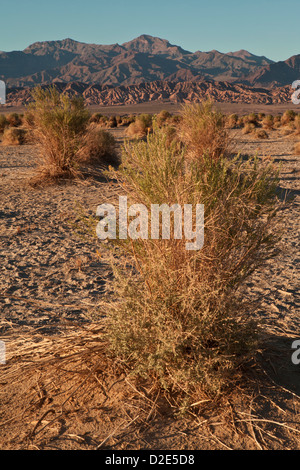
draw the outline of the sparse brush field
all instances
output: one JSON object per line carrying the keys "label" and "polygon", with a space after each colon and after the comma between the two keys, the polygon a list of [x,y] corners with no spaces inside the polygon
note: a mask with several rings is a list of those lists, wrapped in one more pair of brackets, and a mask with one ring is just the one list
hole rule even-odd
{"label": "sparse brush field", "polygon": [[[178,115],[167,111],[107,116],[87,111],[82,102],[63,99],[53,90],[45,94],[37,90],[34,103],[24,115],[13,113],[0,115],[0,229],[1,233],[0,320],[0,340],[5,341],[7,364],[0,366],[0,436],[2,449],[179,449],[300,449],[300,366],[292,363],[292,342],[300,338],[299,296],[299,204],[300,200],[299,159],[299,115],[293,112],[277,113],[222,114],[209,103],[184,107]],[[96,208],[103,203],[118,204],[119,195],[127,195],[130,204],[205,204],[205,237],[203,250],[188,252],[182,239],[102,242],[96,236]]]}

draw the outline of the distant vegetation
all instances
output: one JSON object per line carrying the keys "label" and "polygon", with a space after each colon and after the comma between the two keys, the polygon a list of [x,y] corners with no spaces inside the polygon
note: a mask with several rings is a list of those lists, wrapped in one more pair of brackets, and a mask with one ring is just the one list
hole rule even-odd
{"label": "distant vegetation", "polygon": [[[90,114],[84,107],[87,117],[87,123],[105,129],[112,129],[121,127],[126,128],[126,136],[131,139],[143,139],[152,131],[154,120],[159,127],[164,127],[167,132],[176,127],[182,119],[182,114],[172,114],[164,109],[156,115],[145,114],[127,115],[104,115],[100,113],[96,113]],[[226,124],[225,129],[241,129],[244,135],[250,134],[254,137],[264,139],[269,137],[268,131],[277,130],[281,130],[282,134],[294,136],[300,134],[300,115],[293,110],[289,110],[281,115],[266,115],[263,113],[251,113],[247,115],[240,116],[236,114],[226,115],[222,116],[219,112],[219,119],[225,119]],[[31,113],[29,109],[25,115],[16,113],[0,114],[0,140],[6,128],[22,128],[27,131],[32,130]],[[185,110],[191,109],[194,105],[188,105]],[[23,139],[19,144],[28,142]],[[258,132],[261,128],[266,132]]]}

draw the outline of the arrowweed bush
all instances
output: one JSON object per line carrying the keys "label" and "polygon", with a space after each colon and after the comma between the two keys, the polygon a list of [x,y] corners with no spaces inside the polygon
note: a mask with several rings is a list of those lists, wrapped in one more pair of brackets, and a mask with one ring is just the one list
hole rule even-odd
{"label": "arrowweed bush", "polygon": [[171,230],[170,240],[160,239],[116,240],[109,244],[114,275],[114,299],[107,302],[107,337],[110,355],[118,358],[130,374],[150,380],[176,396],[181,406],[189,406],[201,396],[217,397],[239,380],[241,366],[256,351],[257,329],[249,306],[243,298],[242,292],[246,279],[268,259],[276,254],[276,239],[273,224],[278,204],[275,191],[277,184],[277,173],[271,164],[260,163],[256,158],[248,160],[227,154],[228,142],[221,116],[205,104],[202,108],[184,108],[180,129],[185,141],[183,146],[168,140],[164,130],[154,125],[153,134],[149,134],[146,141],[129,141],[125,143],[121,165],[118,170],[110,170],[110,175],[118,180],[122,193],[126,193],[129,204],[142,203],[150,210],[152,204],[181,204],[205,204],[205,233],[203,249],[188,252],[185,239],[177,240]]}

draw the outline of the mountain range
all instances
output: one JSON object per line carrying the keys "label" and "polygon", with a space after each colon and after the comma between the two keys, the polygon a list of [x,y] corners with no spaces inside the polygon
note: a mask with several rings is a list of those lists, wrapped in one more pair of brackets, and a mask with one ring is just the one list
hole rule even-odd
{"label": "mountain range", "polygon": [[[120,105],[129,105],[150,102],[194,103],[200,102],[205,99],[209,98],[216,102],[260,104],[272,104],[287,103],[291,98],[291,91],[290,86],[280,87],[275,87],[271,89],[257,88],[245,85],[225,82],[215,82],[211,80],[204,80],[202,81],[186,81],[182,82],[156,81],[131,85],[114,86],[88,85],[80,82],[62,83],[56,83],[56,87],[60,93],[70,96],[78,95],[83,97],[87,105],[109,106]],[[20,106],[28,104],[31,100],[31,87],[25,87],[23,88],[13,88],[8,91],[7,100],[10,106]]]}
{"label": "mountain range", "polygon": [[30,87],[39,84],[80,82],[89,85],[102,85],[125,86],[156,81],[181,82],[210,80],[244,84],[257,87],[262,86],[266,87],[290,85],[294,80],[300,79],[300,55],[293,56],[285,61],[275,62],[263,56],[257,56],[245,50],[235,52],[223,53],[214,50],[207,52],[198,51],[193,53],[175,45],[170,44],[167,40],[147,35],[143,35],[133,40],[122,44],[105,45],[87,44],[70,39],[34,43],[22,51],[0,52],[0,79],[5,81],[8,87]]}

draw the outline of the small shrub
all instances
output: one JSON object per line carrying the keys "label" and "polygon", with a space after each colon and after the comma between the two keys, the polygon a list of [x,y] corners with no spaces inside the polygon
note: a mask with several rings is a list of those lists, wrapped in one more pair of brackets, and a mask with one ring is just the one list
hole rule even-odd
{"label": "small shrub", "polygon": [[172,142],[177,142],[177,143],[180,147],[181,143],[180,140],[178,137],[177,131],[176,127],[170,125],[166,125],[164,129],[164,130],[166,137],[167,143],[171,145]]}
{"label": "small shrub", "polygon": [[229,129],[234,129],[238,127],[238,119],[239,119],[237,114],[232,114],[227,118],[226,122]]}
{"label": "small shrub", "polygon": [[173,115],[170,119],[170,124],[177,125],[181,122],[182,118],[182,116],[178,115]]}
{"label": "small shrub", "polygon": [[28,129],[32,129],[34,126],[34,122],[35,116],[34,118],[34,113],[32,113],[28,108],[24,116],[23,121],[24,127],[26,127]]}
{"label": "small shrub", "polygon": [[157,116],[156,118],[156,122],[159,127],[163,126],[171,117],[171,115],[168,111],[164,110],[162,110]]}
{"label": "small shrub", "polygon": [[274,124],[277,123],[281,123],[281,116],[280,115],[276,115],[275,117],[274,115]]}
{"label": "small shrub", "polygon": [[252,123],[248,123],[246,124],[245,125],[243,129],[242,132],[245,136],[246,135],[252,133],[255,131],[255,125]]}
{"label": "small shrub", "polygon": [[116,115],[116,118],[117,126],[121,126],[122,122],[122,117],[118,115],[117,117]]}
{"label": "small shrub", "polygon": [[112,116],[108,119],[107,123],[106,123],[108,128],[116,128],[118,126],[118,122],[117,121],[116,116]]}
{"label": "small shrub", "polygon": [[79,174],[79,163],[78,152],[82,145],[83,138],[86,132],[90,118],[90,114],[85,108],[83,100],[78,98],[71,98],[60,94],[54,86],[43,90],[40,86],[32,91],[33,102],[29,107],[30,118],[27,123],[30,127],[34,142],[38,144],[40,148],[40,164],[38,169],[39,177],[52,179],[73,177]]}
{"label": "small shrub", "polygon": [[268,136],[267,132],[263,129],[256,129],[255,134],[255,136],[259,139],[268,139],[269,136]]}
{"label": "small shrub", "polygon": [[258,124],[258,117],[255,113],[251,113],[243,118],[244,120],[244,124],[254,124],[254,126],[257,126]]}
{"label": "small shrub", "polygon": [[135,117],[132,115],[128,116],[123,116],[122,119],[121,125],[124,126],[128,126],[132,123],[135,122]]}
{"label": "small shrub", "polygon": [[4,132],[5,128],[9,126],[9,123],[6,118],[5,115],[1,114],[0,117],[0,132]]}
{"label": "small shrub", "polygon": [[144,125],[146,129],[151,130],[152,128],[152,123],[153,119],[152,115],[148,114],[142,114],[138,115],[136,120],[141,121]]}
{"label": "small shrub", "polygon": [[90,123],[92,123],[99,124],[100,120],[103,116],[101,113],[96,113],[92,114],[92,115],[90,119]]}
{"label": "small shrub", "polygon": [[262,124],[264,128],[269,129],[271,130],[273,127],[274,121],[274,117],[272,115],[268,115],[263,119]]}
{"label": "small shrub", "polygon": [[82,146],[78,153],[78,157],[82,162],[87,163],[96,164],[109,163],[114,165],[118,163],[118,160],[116,150],[116,142],[112,134],[102,129],[92,128],[87,131],[87,132],[83,140]]}
{"label": "small shrub", "polygon": [[213,109],[213,104],[210,100],[200,104],[188,105],[182,107],[181,114],[182,118],[178,126],[180,138],[187,149],[187,153],[191,159],[200,157],[205,153],[209,153],[210,157],[217,160],[222,155],[226,155],[229,151],[230,142],[228,132],[226,128],[226,118],[221,112]]}
{"label": "small shrub", "polygon": [[285,125],[293,121],[294,121],[295,117],[297,113],[295,111],[291,110],[286,110],[281,118],[281,124],[284,125]]}
{"label": "small shrub", "polygon": [[237,127],[239,128],[243,128],[244,126],[244,121],[242,117],[239,117],[237,121]]}
{"label": "small shrub", "polygon": [[26,130],[18,128],[6,128],[3,134],[2,141],[2,145],[12,146],[23,145],[26,141]]}
{"label": "small shrub", "polygon": [[126,135],[130,138],[135,139],[142,139],[146,137],[148,133],[152,132],[152,116],[144,114],[138,116],[137,117],[134,122],[132,122],[129,126],[126,131]]}
{"label": "small shrub", "polygon": [[16,113],[11,113],[7,115],[7,120],[10,126],[14,127],[18,127],[22,125],[22,119],[20,115]]}
{"label": "small shrub", "polygon": [[295,118],[294,122],[295,128],[295,132],[297,135],[300,134],[300,116],[298,113],[297,116]]}

